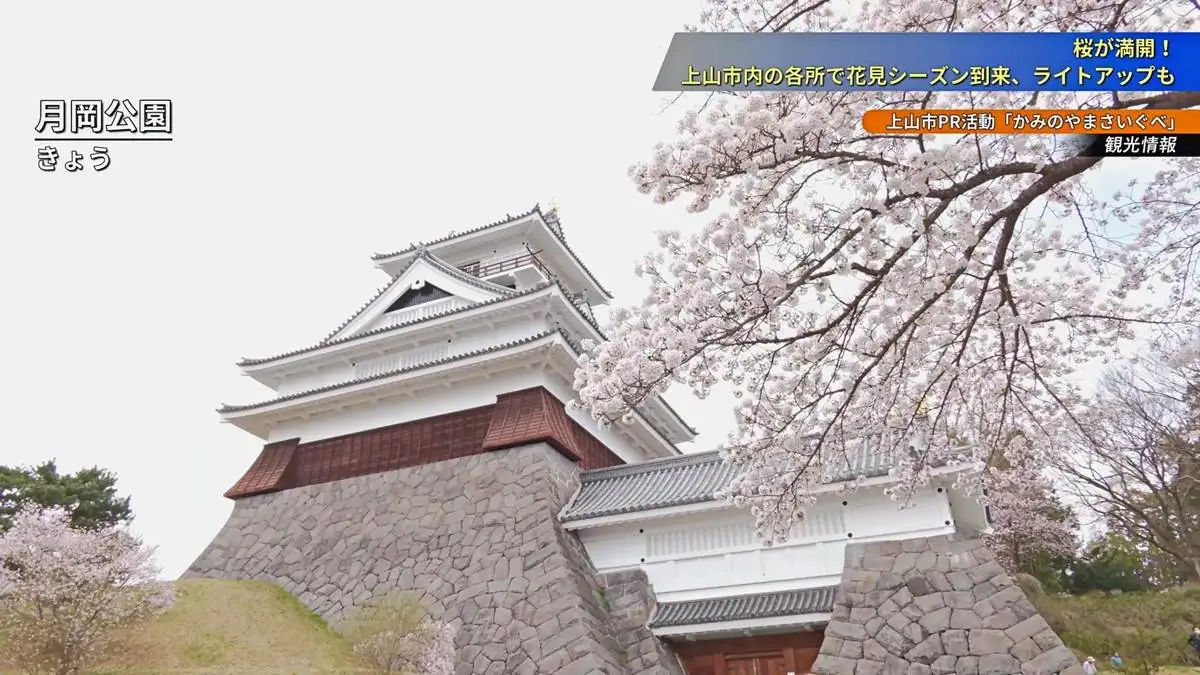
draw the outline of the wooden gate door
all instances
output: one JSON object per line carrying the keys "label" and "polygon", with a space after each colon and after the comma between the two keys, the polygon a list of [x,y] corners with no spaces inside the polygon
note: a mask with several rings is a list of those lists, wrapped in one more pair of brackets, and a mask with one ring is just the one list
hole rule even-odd
{"label": "wooden gate door", "polygon": [[784,653],[775,653],[731,656],[724,656],[725,675],[787,675],[789,671]]}
{"label": "wooden gate door", "polygon": [[740,657],[726,658],[724,663],[726,675],[758,675],[757,668],[757,657]]}
{"label": "wooden gate door", "polygon": [[816,658],[821,642],[822,634],[818,631],[805,633],[749,637],[678,643],[674,643],[674,648],[681,658],[688,675],[797,675],[807,675]]}

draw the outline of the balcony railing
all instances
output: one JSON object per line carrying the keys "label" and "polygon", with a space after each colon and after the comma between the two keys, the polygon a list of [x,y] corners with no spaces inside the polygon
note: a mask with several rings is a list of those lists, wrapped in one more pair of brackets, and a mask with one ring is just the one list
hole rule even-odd
{"label": "balcony railing", "polygon": [[497,261],[489,262],[485,264],[476,263],[460,266],[461,270],[479,278],[487,278],[518,269],[531,266],[539,270],[544,275],[549,278],[553,276],[550,272],[533,253],[528,253]]}
{"label": "balcony railing", "polygon": [[[553,279],[557,277],[540,260],[535,251],[524,254],[483,264],[475,263],[460,266],[459,269],[481,279],[490,278],[511,271],[527,267],[532,267],[538,270],[548,279]],[[589,317],[594,317],[590,303],[584,293],[580,292],[568,293],[568,299]]]}

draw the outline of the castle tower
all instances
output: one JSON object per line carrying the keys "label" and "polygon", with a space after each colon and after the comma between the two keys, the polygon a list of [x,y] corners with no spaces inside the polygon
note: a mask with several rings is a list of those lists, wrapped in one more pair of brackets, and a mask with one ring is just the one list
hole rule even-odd
{"label": "castle tower", "polygon": [[265,440],[261,456],[226,496],[238,498],[545,441],[584,470],[678,455],[675,445],[696,435],[664,401],[656,399],[643,406],[634,422],[601,430],[588,416],[563,409],[574,396],[572,386],[581,340],[603,338],[591,310],[612,298],[567,244],[556,213],[535,208],[526,213],[372,259],[391,279],[376,295],[319,343],[267,358],[245,359],[238,364],[245,374],[275,391],[275,397],[245,405],[226,405],[219,409],[222,419]]}
{"label": "castle tower", "polygon": [[[398,590],[418,599],[434,618],[457,626],[458,673],[480,673],[681,673],[679,662],[650,633],[645,620],[652,598],[638,577],[620,579],[621,613],[618,617],[603,597],[604,587],[578,538],[561,527],[559,513],[579,487],[579,472],[679,456],[675,444],[693,439],[696,433],[661,399],[648,400],[629,421],[601,429],[587,414],[568,410],[582,339],[603,339],[591,308],[609,302],[610,294],[568,246],[556,213],[535,207],[528,212],[391,253],[375,255],[372,261],[390,278],[384,287],[320,342],[274,356],[241,360],[241,371],[275,392],[260,402],[220,407],[221,419],[263,439],[263,450],[226,496],[235,502],[230,519],[184,576],[265,580],[278,584],[335,625],[367,600]],[[630,602],[642,609],[630,616]]]}

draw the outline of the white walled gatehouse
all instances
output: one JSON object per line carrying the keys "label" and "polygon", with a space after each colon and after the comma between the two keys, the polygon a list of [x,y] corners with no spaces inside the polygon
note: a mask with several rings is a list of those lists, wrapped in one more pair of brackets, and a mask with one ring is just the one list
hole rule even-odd
{"label": "white walled gatehouse", "polygon": [[[759,673],[876,673],[901,662],[921,664],[925,672],[973,672],[970,654],[948,671],[933,669],[930,647],[912,656],[921,629],[898,625],[896,639],[849,608],[859,584],[880,583],[901,602],[895,584],[902,574],[923,574],[911,591],[947,594],[947,599],[916,598],[923,604],[955,602],[941,566],[972,564],[969,577],[994,593],[972,607],[974,620],[1012,629],[1012,649],[1028,651],[1018,626],[1008,623],[1010,595],[975,536],[988,527],[981,504],[952,486],[967,466],[934,468],[932,483],[903,511],[883,494],[895,455],[870,445],[829,483],[787,542],[768,548],[755,538],[749,514],[715,498],[735,473],[715,452],[682,455],[677,447],[697,434],[659,397],[646,400],[628,420],[605,428],[568,406],[583,339],[604,339],[591,310],[611,297],[568,245],[556,212],[535,209],[372,259],[388,279],[384,287],[321,341],[273,356],[240,361],[242,372],[272,390],[258,402],[220,407],[220,418],[264,440],[262,451],[226,495],[234,503],[232,516],[185,576],[260,579],[278,584],[334,624],[370,598],[397,590],[417,596],[433,618],[456,626],[457,675],[523,674],[700,675]],[[858,478],[859,490],[842,496],[838,476]]]}
{"label": "white walled gatehouse", "polygon": [[755,534],[751,514],[714,497],[734,479],[734,469],[714,451],[587,472],[581,476],[581,488],[560,515],[565,528],[578,534],[598,572],[606,573],[638,568],[645,572],[660,604],[650,624],[656,635],[695,637],[765,632],[827,623],[833,604],[832,592],[841,580],[847,544],[984,531],[987,527],[986,513],[980,504],[952,486],[957,473],[979,470],[968,464],[934,470],[934,480],[903,509],[883,492],[891,462],[881,453],[860,457],[847,476],[863,476],[855,493],[840,495],[836,480],[825,488],[818,501],[793,528],[787,541],[767,548]]}

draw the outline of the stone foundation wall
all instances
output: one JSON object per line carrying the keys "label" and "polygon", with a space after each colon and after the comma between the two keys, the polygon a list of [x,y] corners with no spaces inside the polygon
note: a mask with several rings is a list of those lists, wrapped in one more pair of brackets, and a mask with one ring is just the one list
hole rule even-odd
{"label": "stone foundation wall", "polygon": [[603,601],[610,614],[618,639],[625,648],[626,661],[633,672],[657,675],[686,675],[678,658],[666,643],[656,638],[646,626],[656,604],[655,596],[644,571],[640,569],[603,575],[601,580],[604,586]]}
{"label": "stone foundation wall", "polygon": [[[356,606],[397,589],[418,598],[433,617],[457,627],[458,675],[527,674],[590,674],[633,675],[678,672],[655,669],[654,660],[641,654],[643,637],[624,624],[617,630],[598,590],[599,583],[578,538],[560,528],[556,515],[578,485],[577,468],[547,445],[535,445],[238,499],[227,524],[184,576],[265,580],[279,584],[333,625],[348,617]],[[637,654],[634,668],[626,660],[626,652]]]}
{"label": "stone foundation wall", "polygon": [[837,595],[835,608],[813,671],[818,675],[1083,675],[1079,663],[1022,592],[1003,571],[980,540],[956,536],[848,545],[845,571]]}

